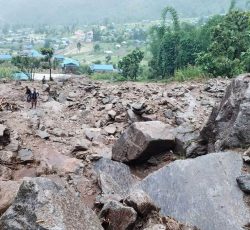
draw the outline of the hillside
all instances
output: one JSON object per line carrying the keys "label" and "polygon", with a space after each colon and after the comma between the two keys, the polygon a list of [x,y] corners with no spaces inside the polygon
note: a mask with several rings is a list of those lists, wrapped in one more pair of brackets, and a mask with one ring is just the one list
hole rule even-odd
{"label": "hillside", "polygon": [[74,0],[70,1],[62,0],[43,0],[39,1],[29,0],[8,0],[10,1],[0,0],[0,22],[9,23],[23,23],[36,24],[40,23],[59,24],[67,24],[78,23],[83,24],[101,22],[106,18],[116,22],[123,22],[150,19],[155,19],[159,18],[160,12],[165,6],[170,5],[176,8],[183,17],[190,17],[205,16],[217,13],[222,13],[226,11],[230,4],[230,0],[223,0],[219,1],[207,0],[206,1],[200,0],[178,0],[174,1],[168,0],[125,0],[121,1],[111,0],[95,0],[91,1],[87,0]]}

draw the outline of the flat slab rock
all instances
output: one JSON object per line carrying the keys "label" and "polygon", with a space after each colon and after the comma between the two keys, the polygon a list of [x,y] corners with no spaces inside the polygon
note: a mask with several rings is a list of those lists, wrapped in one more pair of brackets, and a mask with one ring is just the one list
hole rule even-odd
{"label": "flat slab rock", "polygon": [[243,193],[237,185],[236,178],[241,174],[241,170],[243,165],[241,155],[233,152],[222,152],[211,154],[194,159],[184,160],[177,161],[155,172],[144,179],[137,186],[145,191],[162,210],[162,215],[171,216],[179,221],[184,222],[197,227],[203,230],[242,230],[244,225],[248,224],[250,217],[250,212],[243,199]]}
{"label": "flat slab rock", "polygon": [[174,148],[175,142],[175,136],[174,131],[172,127],[159,121],[150,121],[148,122],[136,122],[131,125],[121,136],[117,141],[113,147],[112,152],[112,158],[113,160],[125,163],[129,163],[137,161],[138,162],[142,162],[148,160],[152,156],[156,154],[162,153],[166,151]]}

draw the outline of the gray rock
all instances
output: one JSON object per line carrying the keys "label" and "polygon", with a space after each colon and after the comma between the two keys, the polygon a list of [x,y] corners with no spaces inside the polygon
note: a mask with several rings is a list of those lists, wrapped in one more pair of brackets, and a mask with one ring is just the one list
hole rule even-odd
{"label": "gray rock", "polygon": [[153,173],[144,179],[137,187],[143,189],[161,209],[163,215],[169,216],[173,217],[179,221],[190,224],[204,230],[241,230],[244,225],[248,223],[250,216],[249,210],[243,198],[243,194],[237,186],[236,179],[241,172],[243,164],[240,154],[229,152],[217,153],[211,154],[194,159],[176,161],[173,163]]}
{"label": "gray rock", "polygon": [[141,116],[138,115],[134,113],[132,109],[130,109],[127,111],[128,119],[132,122],[138,122],[142,121],[142,120]]}
{"label": "gray rock", "polygon": [[10,151],[0,151],[0,160],[1,162],[12,163],[16,155],[16,154]]}
{"label": "gray rock", "polygon": [[188,149],[192,144],[194,142],[198,140],[199,136],[199,130],[197,130],[192,126],[188,123],[185,123],[180,126],[179,126],[175,129],[176,135],[176,143],[175,152],[179,154],[184,155],[188,157],[190,157],[189,152],[188,154]]}
{"label": "gray rock", "polygon": [[112,152],[112,158],[113,160],[122,162],[129,163],[137,161],[138,162],[142,162],[148,160],[152,156],[166,151],[174,148],[175,144],[175,139],[174,132],[172,127],[163,123],[159,121],[152,121],[146,122],[133,123],[122,135],[117,141],[113,147]]}
{"label": "gray rock", "polygon": [[144,191],[138,189],[136,190],[132,190],[129,195],[124,201],[127,205],[134,208],[137,212],[138,213],[143,216],[146,216],[153,211],[157,211],[157,213],[160,209],[157,207],[156,206],[152,200]]}
{"label": "gray rock", "polygon": [[82,140],[78,140],[74,146],[72,150],[72,152],[85,151],[86,151],[90,148],[91,144],[91,142],[89,140],[85,139],[80,139]]}
{"label": "gray rock", "polygon": [[85,134],[88,140],[92,141],[98,139],[100,137],[101,133],[101,129],[99,128],[86,128],[85,130]]}
{"label": "gray rock", "polygon": [[108,220],[109,228],[107,229],[118,230],[126,230],[131,229],[135,222],[137,218],[137,214],[135,210],[131,207],[127,207],[116,201],[109,201],[109,202],[105,204],[100,213],[100,217],[105,219],[103,220]]}
{"label": "gray rock", "polygon": [[20,148],[19,141],[14,139],[11,139],[10,143],[6,146],[5,147],[4,149],[7,151],[17,152],[19,149]]}
{"label": "gray rock", "polygon": [[108,113],[108,116],[113,120],[114,120],[117,114],[116,111],[112,110],[111,109]]}
{"label": "gray rock", "polygon": [[105,132],[107,132],[107,134],[112,135],[114,135],[115,134],[117,130],[116,126],[111,124],[112,125],[109,125],[104,128]]}
{"label": "gray rock", "polygon": [[131,106],[133,111],[133,112],[138,115],[143,115],[141,114],[145,113],[145,108],[148,107],[144,104],[146,103],[135,103]]}
{"label": "gray rock", "polygon": [[[201,132],[200,139],[200,145],[205,145],[207,152],[211,152],[218,151],[225,149],[230,149],[240,147],[248,147],[250,144],[250,75],[241,75],[231,82],[226,91],[225,95],[221,102],[219,106],[215,107],[214,108],[206,125]],[[195,148],[193,156],[198,152]]]}
{"label": "gray rock", "polygon": [[38,130],[36,133],[36,137],[37,136],[43,139],[48,140],[50,136],[46,131],[45,131]]}
{"label": "gray rock", "polygon": [[21,182],[19,181],[0,181],[0,215],[2,215],[12,204],[13,203],[19,189]]}
{"label": "gray rock", "polygon": [[32,152],[32,150],[28,149],[22,149],[18,152],[17,156],[17,160],[25,163],[33,162],[34,160],[34,156]]}
{"label": "gray rock", "polygon": [[130,189],[137,181],[132,175],[128,166],[124,164],[117,162],[115,162],[111,160],[106,158],[103,158],[98,161],[95,164],[94,168],[96,172],[100,175],[102,192],[106,194],[119,194],[123,196],[126,194],[128,195]]}
{"label": "gray rock", "polygon": [[93,211],[84,206],[75,195],[48,179],[44,178],[36,178],[32,179],[26,178],[23,182],[16,197],[14,202],[6,212],[1,216],[0,223],[0,230],[7,230],[11,229],[20,230],[26,229],[31,230],[67,229],[78,229],[99,230],[103,229],[97,217],[93,212]]}
{"label": "gray rock", "polygon": [[239,186],[242,191],[246,193],[250,194],[250,174],[246,174],[248,175],[243,175],[239,177],[236,179]]}

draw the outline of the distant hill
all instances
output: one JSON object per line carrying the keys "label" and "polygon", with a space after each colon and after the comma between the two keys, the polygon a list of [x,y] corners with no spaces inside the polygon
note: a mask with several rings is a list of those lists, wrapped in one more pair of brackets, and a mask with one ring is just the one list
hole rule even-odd
{"label": "distant hill", "polygon": [[148,19],[156,19],[160,17],[161,10],[166,6],[170,5],[177,9],[181,16],[186,17],[190,17],[205,16],[217,13],[222,13],[226,12],[230,4],[230,0],[222,0],[218,1],[212,0],[0,0],[0,21],[5,22],[14,23],[37,24],[41,23],[56,24],[68,24],[77,23],[84,24],[102,22],[105,18],[109,18],[111,21],[120,22],[127,22]]}

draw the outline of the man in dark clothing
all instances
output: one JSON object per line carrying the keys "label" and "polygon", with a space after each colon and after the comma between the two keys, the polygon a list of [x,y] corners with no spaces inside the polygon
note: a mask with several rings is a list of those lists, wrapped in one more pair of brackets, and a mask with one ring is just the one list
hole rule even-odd
{"label": "man in dark clothing", "polygon": [[27,87],[29,86],[24,87],[26,88],[26,92],[25,95],[26,93],[26,98],[27,102],[30,102],[31,100],[31,90]]}
{"label": "man in dark clothing", "polygon": [[46,84],[46,80],[44,75],[43,77],[42,82],[42,84]]}
{"label": "man in dark clothing", "polygon": [[39,94],[36,90],[35,87],[31,93],[31,110],[34,106],[35,110],[37,105],[37,100],[39,96]]}

